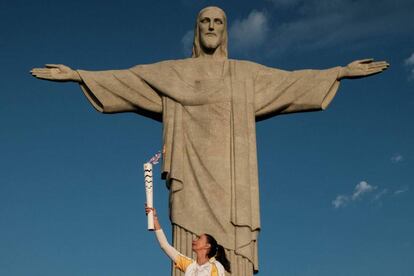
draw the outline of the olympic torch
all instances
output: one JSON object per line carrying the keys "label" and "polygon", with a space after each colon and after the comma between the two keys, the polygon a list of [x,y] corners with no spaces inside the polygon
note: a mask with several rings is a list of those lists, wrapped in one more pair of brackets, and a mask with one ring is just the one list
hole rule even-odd
{"label": "olympic torch", "polygon": [[[153,167],[151,163],[144,163],[144,179],[145,183],[146,199],[147,207],[152,208],[153,208],[153,175],[152,170],[153,172]],[[148,214],[147,218],[148,222],[148,230],[154,230],[153,211],[151,210]]]}
{"label": "olympic torch", "polygon": [[[153,208],[153,164],[157,164],[158,163],[160,158],[161,158],[161,152],[158,152],[156,155],[151,158],[148,162],[144,163],[143,167],[144,171],[144,179],[146,195],[146,199],[147,207],[152,208]],[[147,218],[148,226],[148,230],[154,230],[154,222],[153,211],[151,210],[148,214]]]}

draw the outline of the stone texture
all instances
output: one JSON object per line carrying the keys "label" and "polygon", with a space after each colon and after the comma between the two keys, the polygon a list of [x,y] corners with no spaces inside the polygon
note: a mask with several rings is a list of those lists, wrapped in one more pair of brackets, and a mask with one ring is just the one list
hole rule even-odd
{"label": "stone texture", "polygon": [[305,70],[289,72],[263,66],[252,62],[224,59],[188,58],[190,59],[167,61],[154,64],[137,66],[127,70],[117,70],[94,72],[78,70],[83,82],[81,86],[86,96],[98,111],[110,113],[131,111],[163,122],[163,175],[170,189],[170,217],[172,223],[195,234],[208,233],[212,235],[227,249],[247,259],[253,264],[254,270],[258,271],[257,248],[257,238],[260,227],[258,175],[257,168],[255,122],[280,114],[318,110],[326,108],[336,92],[339,84],[337,80],[339,67],[326,70]]}
{"label": "stone texture", "polygon": [[[74,81],[79,83],[87,98],[98,111],[105,113],[133,112],[163,123],[163,175],[170,190],[170,216],[174,231],[174,246],[184,254],[191,255],[190,241],[196,234],[207,233],[212,235],[226,248],[233,270],[233,275],[244,276],[258,271],[257,240],[260,227],[259,192],[257,166],[255,122],[282,114],[322,110],[326,108],[333,98],[339,86],[339,80],[346,78],[359,78],[380,73],[389,67],[386,61],[375,62],[371,59],[357,60],[344,67],[337,67],[325,70],[302,70],[290,72],[264,66],[252,62],[227,59],[227,22],[225,12],[216,7],[208,7],[200,11],[196,19],[192,58],[166,61],[153,64],[136,66],[125,70],[92,71],[74,70],[64,65],[47,64],[45,68],[35,68],[31,72],[36,78],[54,81]],[[179,275],[173,270],[174,275]]]}

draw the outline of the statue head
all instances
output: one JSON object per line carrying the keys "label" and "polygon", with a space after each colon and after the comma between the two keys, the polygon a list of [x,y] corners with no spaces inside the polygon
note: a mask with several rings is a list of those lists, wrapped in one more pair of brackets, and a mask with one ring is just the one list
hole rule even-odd
{"label": "statue head", "polygon": [[192,54],[192,58],[198,57],[204,55],[211,55],[215,57],[227,58],[227,43],[228,39],[227,26],[227,22],[225,12],[221,9],[217,7],[212,6],[204,8],[200,11],[197,17],[194,32],[194,38]]}

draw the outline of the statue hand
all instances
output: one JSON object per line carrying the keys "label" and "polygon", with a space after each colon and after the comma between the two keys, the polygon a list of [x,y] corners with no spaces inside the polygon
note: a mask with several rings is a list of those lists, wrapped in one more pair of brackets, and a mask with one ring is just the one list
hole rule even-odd
{"label": "statue hand", "polygon": [[349,79],[357,78],[361,78],[380,73],[387,69],[390,65],[385,61],[380,61],[376,62],[371,58],[369,59],[357,60],[352,62],[345,67],[342,68],[338,76],[338,80],[345,78],[351,78]]}
{"label": "statue hand", "polygon": [[67,66],[59,64],[47,64],[46,63],[45,68],[35,68],[30,71],[30,72],[33,76],[37,78],[46,80],[63,82],[72,81],[80,82],[82,81],[78,73],[74,70]]}

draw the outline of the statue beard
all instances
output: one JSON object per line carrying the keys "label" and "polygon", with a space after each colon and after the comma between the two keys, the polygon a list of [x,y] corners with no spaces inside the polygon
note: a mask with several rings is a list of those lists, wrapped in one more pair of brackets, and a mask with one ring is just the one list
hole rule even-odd
{"label": "statue beard", "polygon": [[200,43],[203,51],[208,54],[212,54],[219,48],[220,44],[219,38],[216,36],[202,36],[201,39]]}

